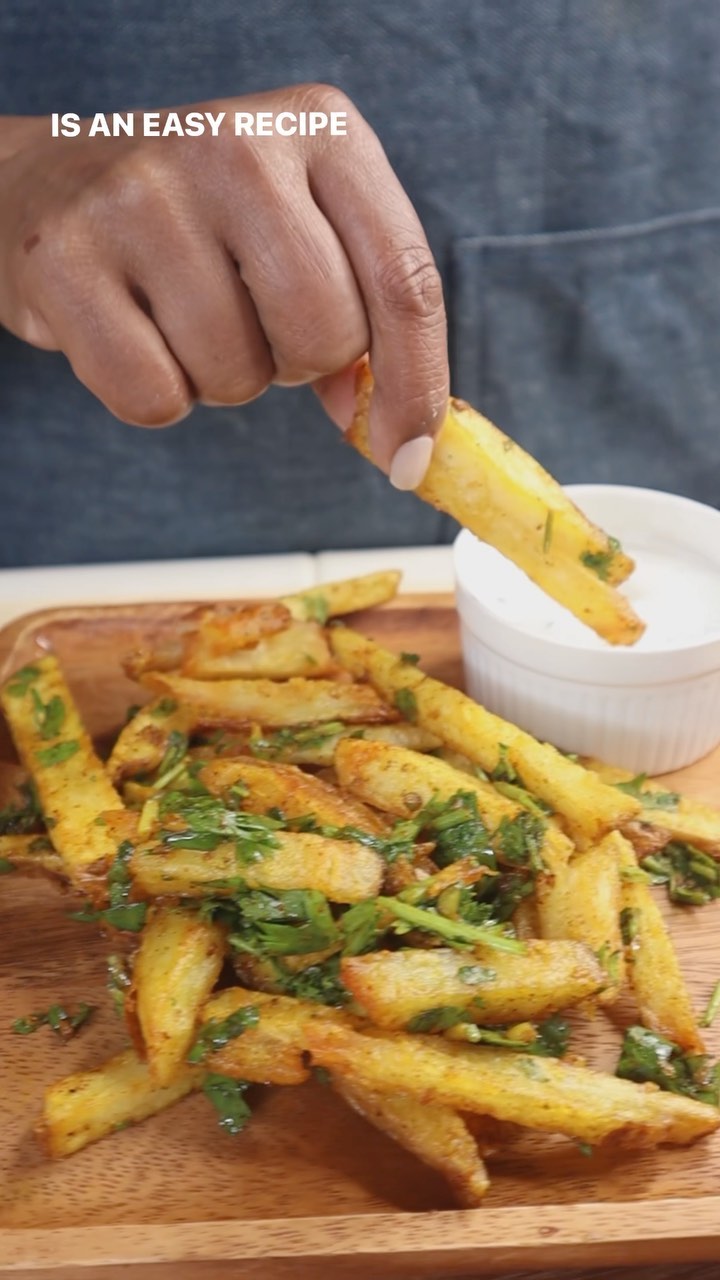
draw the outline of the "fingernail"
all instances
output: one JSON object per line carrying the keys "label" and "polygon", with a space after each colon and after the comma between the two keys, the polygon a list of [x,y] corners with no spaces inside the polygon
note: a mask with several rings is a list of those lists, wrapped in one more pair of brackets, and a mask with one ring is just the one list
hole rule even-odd
{"label": "fingernail", "polygon": [[392,485],[399,490],[407,491],[416,489],[422,481],[428,469],[432,455],[434,442],[432,437],[424,435],[406,442],[396,451],[391,464],[389,478]]}

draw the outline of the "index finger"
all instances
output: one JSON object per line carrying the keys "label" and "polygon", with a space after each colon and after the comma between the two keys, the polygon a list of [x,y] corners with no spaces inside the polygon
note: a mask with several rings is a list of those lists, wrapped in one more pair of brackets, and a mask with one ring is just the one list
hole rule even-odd
{"label": "index finger", "polygon": [[374,459],[400,488],[417,488],[430,460],[432,441],[444,418],[449,390],[446,318],[440,277],[419,219],[374,133],[356,110],[348,111],[348,136],[330,139],[310,155],[309,167],[313,196],[340,237],[358,281],[369,321],[371,336],[370,356],[375,384],[370,413],[370,442]]}

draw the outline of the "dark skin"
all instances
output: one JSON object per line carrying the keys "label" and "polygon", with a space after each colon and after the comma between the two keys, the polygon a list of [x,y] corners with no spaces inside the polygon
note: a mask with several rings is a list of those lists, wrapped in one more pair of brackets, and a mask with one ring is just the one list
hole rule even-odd
{"label": "dark skin", "polygon": [[[0,324],[37,347],[64,352],[79,379],[121,420],[146,427],[167,425],[184,417],[196,403],[239,405],[258,397],[272,384],[313,383],[329,415],[345,429],[352,413],[352,364],[369,350],[376,379],[370,430],[375,459],[401,487],[415,487],[429,459],[432,438],[442,421],[448,390],[446,325],[440,280],[421,226],[373,131],[341,91],[322,85],[307,85],[200,105],[200,109],[228,113],[219,137],[52,138],[47,118],[6,118],[0,122]],[[347,111],[347,136],[235,137],[231,124],[235,111]],[[397,459],[402,444],[424,438]]]}

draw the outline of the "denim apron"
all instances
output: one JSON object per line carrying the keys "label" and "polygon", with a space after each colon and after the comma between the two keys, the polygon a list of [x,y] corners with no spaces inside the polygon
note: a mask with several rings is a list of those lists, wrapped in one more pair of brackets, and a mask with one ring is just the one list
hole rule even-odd
{"label": "denim apron", "polygon": [[[442,272],[450,321],[453,390],[477,405],[537,455],[563,481],[609,481],[668,488],[715,504],[720,468],[720,15],[717,0],[442,0],[116,0],[2,0],[0,7],[0,113],[90,112],[173,105],[314,79],[338,84],[351,96],[378,133],[422,220]],[[274,390],[239,410],[198,408],[178,427],[149,433],[118,424],[74,379],[61,355],[36,351],[3,332],[0,336],[0,563],[5,566],[443,542],[453,535],[452,521],[400,493],[344,445],[308,390]]]}

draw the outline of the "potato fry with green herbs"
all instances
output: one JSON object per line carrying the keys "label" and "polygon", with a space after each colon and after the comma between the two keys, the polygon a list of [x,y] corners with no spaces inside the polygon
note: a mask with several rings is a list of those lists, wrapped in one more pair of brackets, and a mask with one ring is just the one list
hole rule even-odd
{"label": "potato fry with green herbs", "polygon": [[98,822],[107,811],[123,810],[122,801],[112,784],[83,724],[73,698],[55,657],[46,655],[7,678],[2,688],[2,706],[20,758],[33,779],[45,819],[51,827],[52,844],[62,859],[68,879],[82,885],[97,867],[108,863],[116,851],[108,837],[107,827]]}
{"label": "potato fry with green herbs", "polygon": [[17,834],[0,836],[0,874],[14,872],[27,875],[39,874],[51,877],[56,880],[66,880],[65,866],[60,856],[53,848],[49,839],[45,836]]}
{"label": "potato fry with green herbs", "polygon": [[636,817],[641,808],[640,801],[615,790],[550,745],[540,743],[529,734],[489,712],[466,695],[424,674],[420,669],[347,627],[333,629],[330,642],[337,658],[357,678],[368,678],[388,702],[400,708],[407,718],[440,737],[447,745],[467,756],[492,775],[503,761],[514,770],[522,787],[547,804],[563,819],[569,834],[576,841],[591,844],[616,827]]}
{"label": "potato fry with green herbs", "polygon": [[119,785],[127,779],[142,775],[150,775],[161,769],[164,758],[175,740],[187,738],[192,726],[192,716],[188,709],[179,705],[173,698],[161,697],[140,709],[122,729],[115,742],[107,764],[107,770],[114,784]]}
{"label": "potato fry with green herbs", "polygon": [[[690,797],[672,791],[663,783],[604,763],[593,758],[583,759],[583,764],[609,785],[628,787],[637,796],[643,807],[635,821],[655,836],[652,849],[660,849],[672,840],[691,844],[720,859],[720,810]],[[642,834],[633,823],[627,826],[625,833],[634,845]]]}
{"label": "potato fry with green herbs", "polygon": [[323,584],[281,598],[281,603],[287,607],[294,618],[301,621],[314,620],[322,624],[331,618],[381,605],[388,602],[396,596],[402,575],[399,571],[389,570]]}
{"label": "potato fry with green herbs", "polygon": [[249,791],[242,805],[248,812],[267,813],[275,808],[281,810],[286,818],[298,818],[312,815],[320,826],[353,826],[369,833],[382,834],[388,827],[379,816],[360,801],[342,792],[336,787],[294,766],[252,760],[228,759],[211,762],[201,770],[200,779],[212,794],[221,796],[239,783]]}
{"label": "potato fry with green herbs", "polygon": [[394,1033],[360,1033],[348,1027],[317,1024],[307,1028],[307,1040],[314,1063],[389,1095],[400,1091],[422,1102],[472,1112],[592,1144],[637,1149],[666,1143],[685,1145],[715,1131],[720,1125],[718,1109],[691,1099],[548,1058],[542,1058],[508,1050],[460,1046],[434,1037]]}
{"label": "potato fry with green herbs", "polygon": [[142,683],[154,691],[177,701],[187,708],[194,728],[222,728],[231,730],[257,724],[270,729],[328,721],[341,721],[354,724],[379,723],[398,719],[397,713],[387,706],[371,687],[322,679],[310,680],[297,677],[282,682],[260,679],[197,681],[169,672],[149,672],[142,676]]}
{"label": "potato fry with green herbs", "polygon": [[[523,954],[508,954],[479,947],[469,953],[447,949],[382,951],[342,959],[340,970],[342,982],[375,1025],[383,1028],[433,1031],[445,1028],[432,1026],[432,1013],[441,1015],[449,1010],[462,1012],[468,1020],[483,1026],[502,1026],[519,1022],[541,1020],[600,991],[607,977],[591,950],[579,942],[553,942],[528,940]],[[414,1020],[421,1020],[428,1025],[414,1026]]]}
{"label": "potato fry with green herbs", "polygon": [[[628,577],[635,565],[615,541],[584,517],[555,480],[530,455],[466,403],[451,398],[445,419],[437,435],[428,471],[416,492],[417,496],[447,514],[509,558],[546,593],[612,644],[632,645],[641,637],[645,626],[615,587]],[[368,422],[373,380],[366,364],[358,372],[356,414],[346,439],[370,461]]]}
{"label": "potato fry with green herbs", "polygon": [[171,1084],[192,1043],[199,1015],[219,977],[225,954],[225,931],[220,925],[199,917],[197,911],[159,906],[152,911],[143,930],[133,969],[132,985],[125,999],[125,1014],[138,1050],[147,1060],[151,1078],[159,1085]]}
{"label": "potato fry with green herbs", "polygon": [[262,1084],[295,1085],[303,1083],[311,1077],[311,1068],[306,1042],[306,1030],[316,1022],[353,1025],[348,1015],[339,1010],[309,1002],[232,987],[216,995],[206,1004],[202,1018],[204,1027],[213,1022],[221,1023],[242,1008],[256,1008],[259,1015],[256,1025],[249,1027],[205,1059],[206,1068],[230,1077]]}
{"label": "potato fry with green herbs", "polygon": [[287,628],[260,639],[255,645],[223,653],[193,651],[184,658],[181,670],[184,676],[205,680],[236,678],[264,678],[280,680],[296,677],[317,678],[330,675],[335,665],[323,629],[315,622],[293,622]]}

